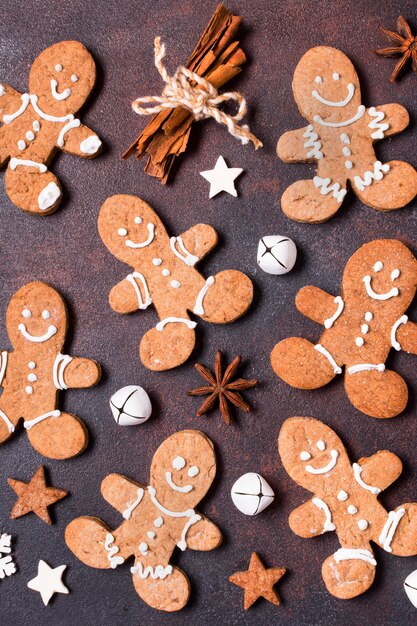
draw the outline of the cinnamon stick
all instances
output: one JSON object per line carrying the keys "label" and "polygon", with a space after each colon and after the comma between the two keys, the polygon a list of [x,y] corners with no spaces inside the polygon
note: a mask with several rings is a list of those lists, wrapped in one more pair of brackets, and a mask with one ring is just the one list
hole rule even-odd
{"label": "cinnamon stick", "polygon": [[[246,60],[246,56],[235,39],[241,20],[239,16],[232,15],[221,3],[217,8],[186,64],[187,68],[209,81],[217,90],[241,72],[241,67]],[[164,185],[167,181],[172,167],[177,157],[186,150],[194,117],[190,111],[181,107],[173,109],[166,109],[155,115],[137,138],[121,157],[125,159],[135,155],[138,160],[147,155],[147,160],[144,171],[148,174],[159,179]]]}

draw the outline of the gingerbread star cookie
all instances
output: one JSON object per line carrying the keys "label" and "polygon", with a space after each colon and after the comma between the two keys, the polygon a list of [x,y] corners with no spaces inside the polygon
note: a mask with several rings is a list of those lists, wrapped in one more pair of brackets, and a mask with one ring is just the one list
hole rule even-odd
{"label": "gingerbread star cookie", "polygon": [[271,603],[277,606],[281,605],[281,600],[274,586],[282,577],[286,572],[286,568],[265,568],[260,558],[255,551],[251,556],[250,562],[248,570],[235,573],[229,577],[229,581],[238,586],[244,589],[244,609],[247,610],[255,603],[258,598],[263,597]]}
{"label": "gingerbread star cookie", "polygon": [[47,524],[51,526],[52,522],[48,509],[48,507],[67,496],[68,491],[48,486],[46,482],[44,466],[40,466],[32,477],[28,483],[12,478],[8,478],[8,482],[10,486],[18,496],[18,498],[14,505],[10,515],[11,519],[16,519],[31,512],[35,513],[39,518]]}

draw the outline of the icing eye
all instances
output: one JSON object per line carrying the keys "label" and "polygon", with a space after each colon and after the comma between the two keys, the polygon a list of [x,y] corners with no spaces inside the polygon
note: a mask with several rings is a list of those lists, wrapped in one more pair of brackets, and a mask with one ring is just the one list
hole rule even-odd
{"label": "icing eye", "polygon": [[310,453],[306,451],[302,451],[300,454],[300,459],[303,461],[307,461],[311,459],[311,455]]}
{"label": "icing eye", "polygon": [[118,230],[118,234],[121,236],[126,236],[127,234],[127,230],[124,228],[119,228]]}
{"label": "icing eye", "polygon": [[44,310],[42,313],[42,318],[45,320],[49,319],[51,316],[50,312],[48,310]]}
{"label": "icing eye", "polygon": [[173,460],[172,465],[174,469],[179,470],[183,469],[185,466],[186,462],[184,458],[180,456],[178,456]]}
{"label": "icing eye", "polygon": [[339,73],[335,72],[332,76],[335,81],[337,81],[341,78],[340,77]]}
{"label": "icing eye", "polygon": [[391,274],[391,280],[395,280],[396,279],[400,276],[400,270],[398,269],[394,269]]}
{"label": "icing eye", "polygon": [[30,310],[26,308],[22,310],[22,316],[27,319],[30,318],[31,318],[32,314]]}
{"label": "icing eye", "polygon": [[78,82],[78,76],[75,74],[73,74],[70,79],[71,81],[71,82],[75,83]]}
{"label": "icing eye", "polygon": [[142,219],[142,218],[138,216],[137,215],[134,219],[135,224],[141,224],[143,220]]}
{"label": "icing eye", "polygon": [[187,473],[189,477],[194,477],[198,475],[200,470],[199,469],[197,466],[192,466],[188,471],[188,473]]}
{"label": "icing eye", "polygon": [[317,448],[321,451],[324,451],[326,449],[326,445],[324,441],[322,440],[318,440],[316,443]]}
{"label": "icing eye", "polygon": [[376,272],[380,272],[383,268],[384,266],[382,262],[381,261],[377,261],[373,267],[373,270]]}
{"label": "icing eye", "polygon": [[55,65],[55,69],[57,72],[61,72],[63,68],[61,64],[57,64]]}
{"label": "icing eye", "polygon": [[323,80],[322,77],[318,76],[316,76],[315,79],[315,83],[318,84],[322,84]]}

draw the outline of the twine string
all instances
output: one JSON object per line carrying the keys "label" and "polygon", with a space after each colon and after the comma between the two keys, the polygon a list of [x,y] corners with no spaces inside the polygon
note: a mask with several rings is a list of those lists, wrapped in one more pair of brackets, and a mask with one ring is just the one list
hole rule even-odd
{"label": "twine string", "polygon": [[[160,37],[155,37],[154,63],[165,85],[161,96],[150,96],[137,98],[132,104],[133,110],[140,115],[152,115],[167,109],[184,108],[190,111],[196,120],[205,119],[211,117],[218,123],[226,126],[230,134],[246,145],[251,140],[256,150],[264,145],[250,131],[247,125],[238,125],[248,111],[245,98],[239,92],[225,92],[221,94],[210,82],[184,66],[180,66],[172,77],[168,72],[162,61],[165,56],[165,46],[161,41]],[[235,101],[238,106],[237,113],[231,115],[218,108],[222,103]]]}

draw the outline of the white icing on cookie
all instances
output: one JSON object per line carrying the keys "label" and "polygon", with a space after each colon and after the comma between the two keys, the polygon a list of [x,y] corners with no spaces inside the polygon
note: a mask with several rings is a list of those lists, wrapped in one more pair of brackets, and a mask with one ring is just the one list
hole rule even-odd
{"label": "white icing on cookie", "polygon": [[335,321],[339,318],[343,311],[344,307],[344,303],[343,299],[339,296],[336,296],[334,299],[335,304],[337,304],[337,309],[335,313],[329,318],[325,320],[324,325],[326,329],[328,329],[332,327]]}
{"label": "white icing on cookie", "polygon": [[399,342],[397,341],[396,336],[397,331],[400,325],[406,324],[408,321],[408,317],[407,315],[403,315],[393,324],[390,335],[391,343],[392,347],[396,350],[399,351],[401,350],[401,346]]}
{"label": "white icing on cookie", "polygon": [[347,87],[348,91],[347,95],[344,99],[339,101],[335,101],[329,100],[320,95],[320,93],[316,90],[312,90],[312,96],[317,100],[323,104],[333,107],[345,107],[352,99],[354,95],[355,91],[355,87],[353,83],[348,83]]}
{"label": "white icing on cookie", "polygon": [[325,515],[325,520],[323,528],[323,532],[326,532],[336,530],[336,525],[332,521],[331,512],[327,504],[320,498],[314,497],[312,500],[313,504],[323,511]]}
{"label": "white icing on cookie", "polygon": [[333,470],[336,465],[339,454],[338,450],[332,449],[330,453],[331,458],[328,464],[321,468],[316,468],[311,465],[305,466],[305,470],[310,473],[316,475],[324,474],[329,472]]}
{"label": "white icing on cookie", "polygon": [[401,508],[396,511],[391,511],[388,513],[388,517],[379,537],[379,541],[385,551],[392,552],[391,543],[399,523],[405,512],[405,508]]}
{"label": "white icing on cookie", "polygon": [[340,204],[348,191],[346,189],[342,189],[340,183],[335,183],[331,184],[331,177],[323,178],[317,175],[313,179],[313,183],[316,188],[320,188],[321,195],[327,195],[330,193]]}

